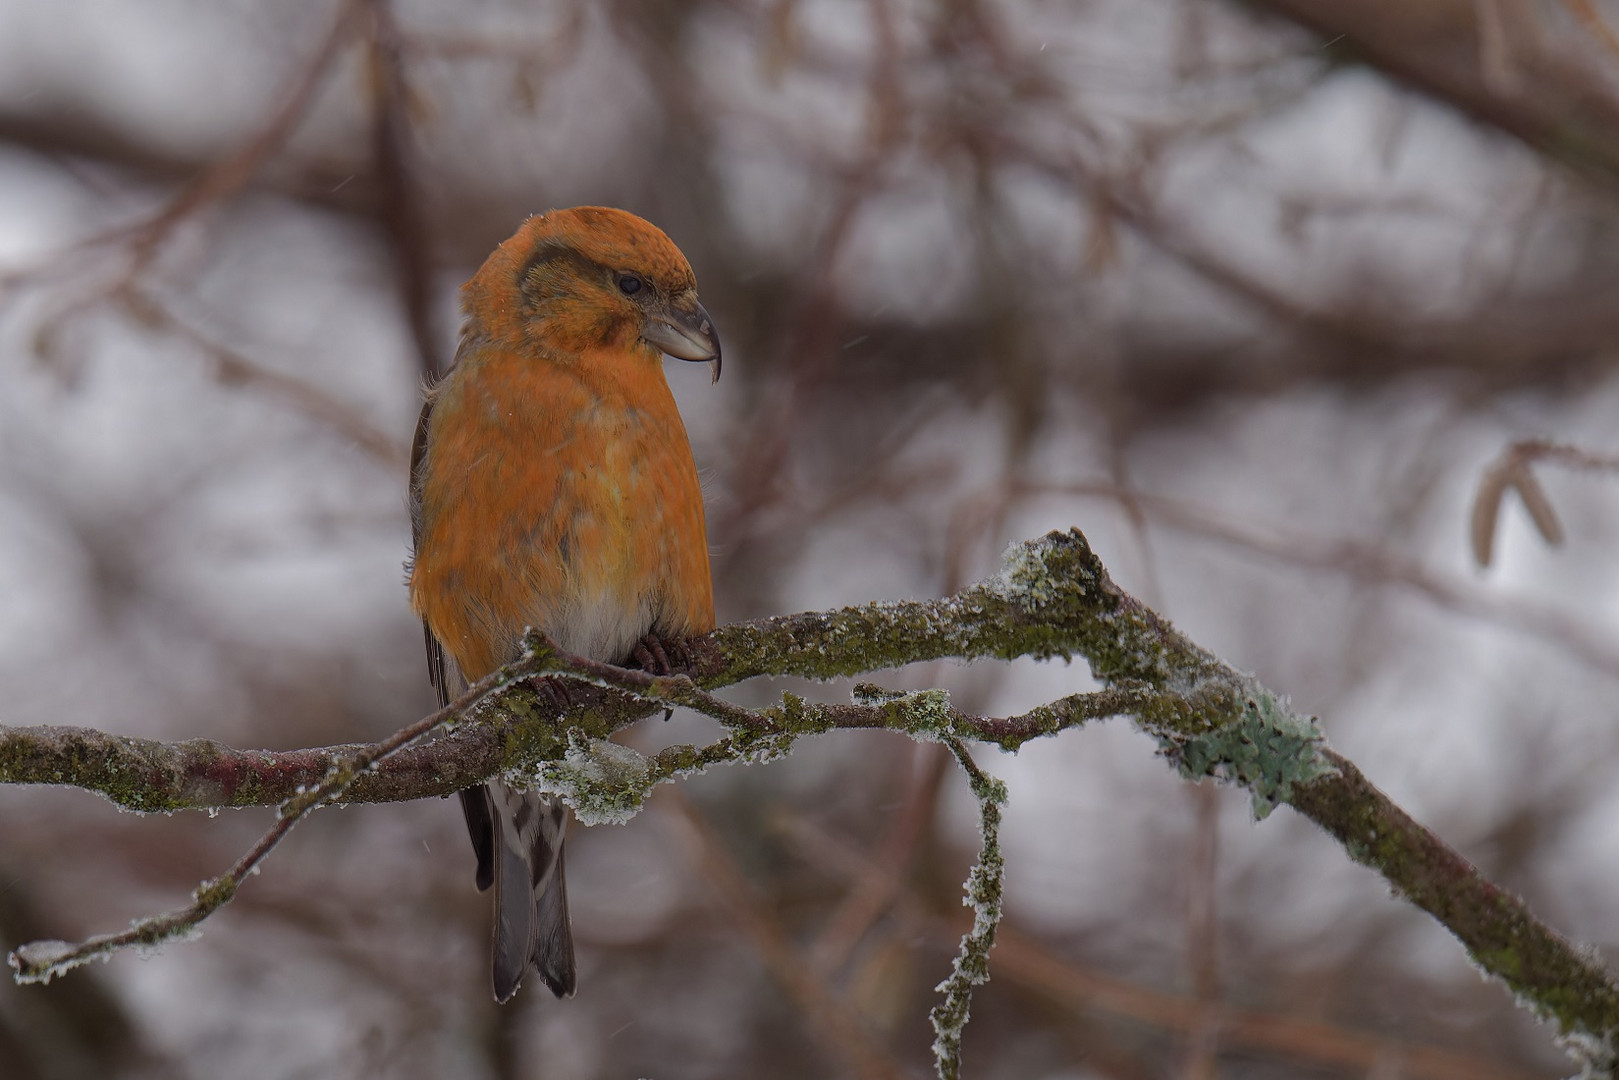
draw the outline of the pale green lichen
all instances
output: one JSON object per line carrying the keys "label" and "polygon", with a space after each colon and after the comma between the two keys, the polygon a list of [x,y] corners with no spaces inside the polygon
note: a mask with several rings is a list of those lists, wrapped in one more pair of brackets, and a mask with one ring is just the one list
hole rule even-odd
{"label": "pale green lichen", "polygon": [[[933,688],[911,691],[894,691],[868,683],[859,683],[852,688],[852,698],[856,704],[879,709],[885,726],[901,731],[917,739],[936,742],[963,736],[960,730],[960,716],[953,707],[947,689]],[[972,738],[972,733],[965,733],[965,737]]]}
{"label": "pale green lichen", "polygon": [[1324,736],[1312,718],[1294,713],[1283,699],[1249,679],[1239,712],[1232,720],[1196,735],[1172,735],[1158,733],[1184,776],[1191,780],[1211,776],[1249,789],[1255,817],[1263,820],[1277,804],[1288,800],[1294,787],[1331,775],[1339,771],[1323,756]]}
{"label": "pale green lichen", "polygon": [[823,707],[798,695],[784,691],[780,705],[762,711],[759,716],[775,726],[772,730],[734,730],[730,738],[737,751],[737,759],[753,764],[767,764],[785,758],[799,738],[822,733],[831,729]]}
{"label": "pale green lichen", "polygon": [[540,792],[562,797],[584,825],[625,824],[639,812],[647,795],[659,781],[654,776],[649,759],[632,748],[606,740],[593,739],[579,732],[570,732],[562,759],[541,763],[534,773],[526,776],[516,771],[507,773],[506,780],[517,786],[528,786]]}
{"label": "pale green lichen", "polygon": [[1021,600],[1033,606],[1042,606],[1050,602],[1064,590],[1072,588],[1071,581],[1054,579],[1049,561],[1055,534],[1051,534],[1041,540],[1010,543],[1003,551],[1001,568],[997,575],[986,583],[990,590],[1003,599]]}
{"label": "pale green lichen", "polygon": [[576,729],[567,732],[565,746],[556,758],[508,768],[502,777],[507,783],[563,798],[583,824],[625,824],[639,812],[651,791],[660,784],[691,776],[717,765],[734,763],[765,764],[785,758],[798,738],[830,729],[821,715],[823,709],[795,695],[784,692],[782,704],[760,714],[781,726],[737,731],[702,748],[683,744],[665,748],[649,759],[633,749]]}
{"label": "pale green lichen", "polygon": [[947,657],[960,659],[1070,656],[1102,650],[1095,619],[1119,605],[1120,594],[1106,586],[1106,575],[1081,534],[1070,530],[1009,548],[1001,575],[948,598],[924,602],[884,602],[826,612],[780,617],[745,625],[717,628],[708,638],[724,662],[701,679],[703,687],[712,688],[765,674],[790,675],[826,680]]}

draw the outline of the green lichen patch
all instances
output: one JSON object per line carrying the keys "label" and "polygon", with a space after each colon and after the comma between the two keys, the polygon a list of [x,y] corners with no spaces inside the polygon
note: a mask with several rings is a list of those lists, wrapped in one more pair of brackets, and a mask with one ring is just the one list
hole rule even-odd
{"label": "green lichen patch", "polygon": [[559,729],[559,748],[537,761],[509,767],[503,775],[508,783],[562,797],[584,824],[624,824],[636,815],[656,785],[697,774],[717,765],[734,763],[765,764],[785,758],[799,738],[832,729],[824,707],[785,692],[781,704],[759,713],[775,725],[735,730],[725,737],[701,748],[683,744],[666,748],[650,758],[580,727]]}
{"label": "green lichen patch", "polygon": [[1121,600],[1081,533],[1072,531],[1009,547],[1001,575],[947,598],[922,602],[883,602],[822,613],[806,613],[716,629],[709,637],[714,663],[704,670],[699,684],[710,689],[765,674],[790,675],[826,680],[936,659],[1089,657],[1102,648],[1106,636],[1096,617],[1119,608]]}
{"label": "green lichen patch", "polygon": [[1295,787],[1338,772],[1323,756],[1324,736],[1312,719],[1293,713],[1284,701],[1251,681],[1239,712],[1231,721],[1194,736],[1164,738],[1167,753],[1175,760],[1183,776],[1194,780],[1208,775],[1249,789],[1255,817],[1263,820],[1279,802],[1287,801]]}
{"label": "green lichen patch", "polygon": [[860,683],[853,688],[852,697],[856,704],[877,709],[883,727],[904,732],[914,738],[931,741],[960,737],[973,738],[973,733],[962,731],[961,714],[952,706],[948,691],[938,688],[909,691],[893,691],[867,683]]}

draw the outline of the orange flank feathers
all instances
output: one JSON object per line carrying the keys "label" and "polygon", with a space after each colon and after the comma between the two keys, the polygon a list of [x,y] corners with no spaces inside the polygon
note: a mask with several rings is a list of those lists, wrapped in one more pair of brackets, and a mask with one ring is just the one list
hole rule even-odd
{"label": "orange flank feathers", "polygon": [[[600,660],[624,663],[644,638],[676,639],[712,628],[713,608],[702,499],[687,436],[662,370],[663,353],[719,367],[720,347],[684,256],[658,228],[624,211],[584,206],[534,216],[493,253],[462,291],[465,321],[455,367],[427,396],[411,470],[415,547],[410,577],[411,602],[428,631],[430,670],[442,700],[516,656],[520,634],[532,624],[569,650]],[[564,807],[497,782],[461,793],[483,888],[495,886],[494,991],[504,1002],[532,967],[559,997],[573,993],[575,973],[563,874]]]}

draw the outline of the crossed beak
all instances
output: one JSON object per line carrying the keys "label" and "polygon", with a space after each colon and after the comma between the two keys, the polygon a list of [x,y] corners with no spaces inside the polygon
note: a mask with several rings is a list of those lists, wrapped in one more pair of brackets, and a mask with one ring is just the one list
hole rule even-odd
{"label": "crossed beak", "polygon": [[687,361],[709,363],[713,382],[717,382],[721,371],[721,346],[709,314],[696,299],[695,293],[688,292],[650,312],[642,336],[644,340],[668,355]]}

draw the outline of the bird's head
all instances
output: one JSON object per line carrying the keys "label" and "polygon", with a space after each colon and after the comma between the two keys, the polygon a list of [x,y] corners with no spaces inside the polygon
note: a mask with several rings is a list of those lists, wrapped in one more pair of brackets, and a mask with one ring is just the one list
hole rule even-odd
{"label": "bird's head", "polygon": [[575,354],[601,348],[645,348],[684,360],[709,363],[715,382],[720,375],[721,349],[711,318],[697,299],[695,278],[685,257],[663,231],[629,212],[603,207],[578,207],[536,214],[492,254],[463,290],[463,309],[480,334]]}

